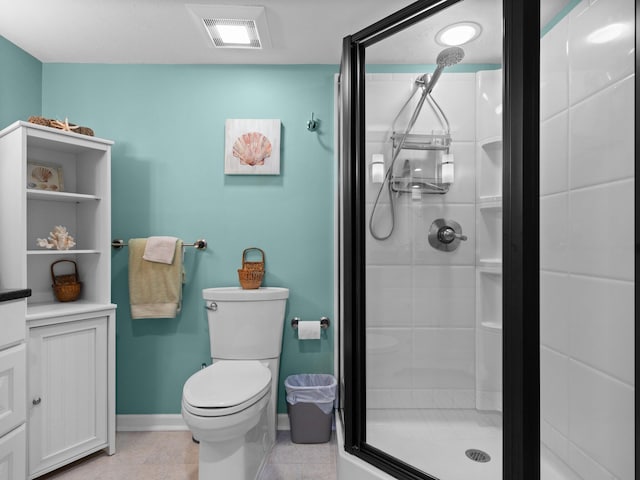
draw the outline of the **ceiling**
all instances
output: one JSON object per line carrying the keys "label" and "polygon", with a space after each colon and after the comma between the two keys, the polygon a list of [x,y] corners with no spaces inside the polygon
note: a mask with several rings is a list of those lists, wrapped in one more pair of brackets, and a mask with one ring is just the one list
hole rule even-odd
{"label": "ceiling", "polygon": [[[0,0],[0,34],[39,60],[46,63],[200,64],[336,64],[340,62],[342,37],[356,32],[410,4],[413,0],[225,0],[214,2],[208,0],[9,0]],[[497,0],[465,0],[405,31],[368,49],[367,61],[373,63],[434,63],[438,52],[442,47],[435,44],[433,37],[441,27],[454,21],[473,20],[483,25],[483,33],[477,41],[464,47],[466,52],[465,63],[499,63],[501,52],[501,2]],[[211,46],[207,35],[187,8],[188,3],[203,5],[264,5],[271,39],[271,47],[263,50],[233,49],[218,49]],[[543,26],[569,0],[544,0],[541,14]]]}

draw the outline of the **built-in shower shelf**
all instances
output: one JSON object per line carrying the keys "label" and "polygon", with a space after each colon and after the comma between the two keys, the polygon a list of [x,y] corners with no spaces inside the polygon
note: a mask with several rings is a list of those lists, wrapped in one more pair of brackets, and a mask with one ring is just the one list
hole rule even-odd
{"label": "built-in shower shelf", "polygon": [[486,329],[491,331],[495,331],[497,332],[502,331],[502,324],[497,322],[487,321],[483,321],[482,323],[481,321],[481,326]]}
{"label": "built-in shower shelf", "polygon": [[[495,267],[501,267],[502,265],[502,259],[500,258],[481,258],[477,261],[480,266]],[[489,271],[486,273],[493,273],[495,272]]]}
{"label": "built-in shower shelf", "polygon": [[481,147],[486,150],[491,150],[495,149],[502,148],[502,137],[498,136],[496,137],[491,137],[479,142]]}
{"label": "built-in shower shelf", "polygon": [[479,203],[481,207],[492,208],[497,207],[502,208],[502,199],[503,199],[502,195],[490,195],[488,196],[483,196],[479,197]]}

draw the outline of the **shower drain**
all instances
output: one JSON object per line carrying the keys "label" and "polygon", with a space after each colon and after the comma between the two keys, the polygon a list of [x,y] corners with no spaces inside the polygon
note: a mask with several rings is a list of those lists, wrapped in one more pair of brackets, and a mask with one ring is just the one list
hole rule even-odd
{"label": "shower drain", "polygon": [[491,459],[490,455],[483,451],[476,449],[468,449],[465,453],[468,458],[476,462],[485,463],[490,461]]}

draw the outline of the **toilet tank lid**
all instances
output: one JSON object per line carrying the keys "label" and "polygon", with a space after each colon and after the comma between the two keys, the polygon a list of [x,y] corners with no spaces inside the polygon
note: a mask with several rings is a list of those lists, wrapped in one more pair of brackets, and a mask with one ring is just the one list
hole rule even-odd
{"label": "toilet tank lid", "polygon": [[204,300],[223,301],[259,301],[272,300],[287,299],[290,291],[286,288],[276,287],[261,287],[257,289],[243,289],[240,287],[216,287],[214,288],[207,288],[202,290]]}

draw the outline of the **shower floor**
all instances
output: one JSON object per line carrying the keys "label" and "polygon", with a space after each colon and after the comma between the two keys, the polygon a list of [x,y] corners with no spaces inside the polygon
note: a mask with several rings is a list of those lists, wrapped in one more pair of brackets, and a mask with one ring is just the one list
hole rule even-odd
{"label": "shower floor", "polygon": [[[405,410],[369,409],[367,413],[367,443],[388,453],[442,480],[493,480],[502,478],[502,415],[498,413],[481,412],[471,409],[415,409]],[[488,462],[481,463],[468,459],[464,452],[469,449],[476,449],[488,453],[492,459]]]}

